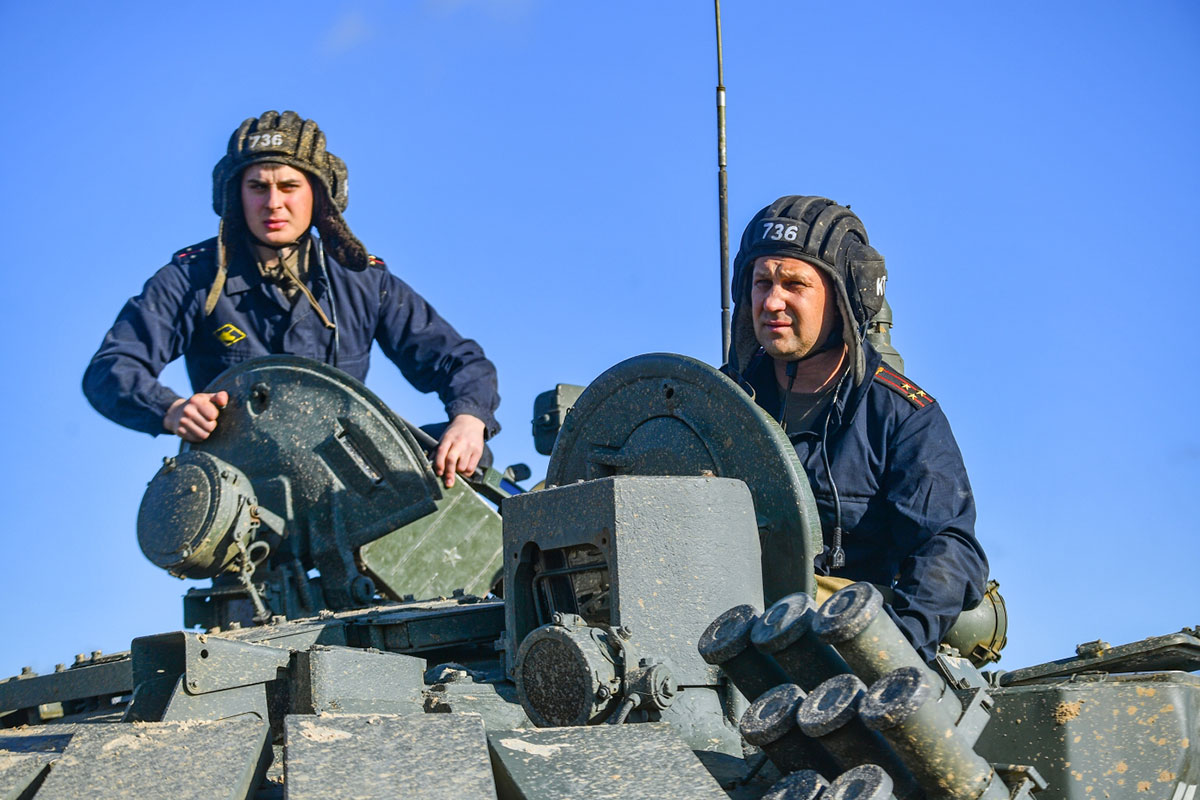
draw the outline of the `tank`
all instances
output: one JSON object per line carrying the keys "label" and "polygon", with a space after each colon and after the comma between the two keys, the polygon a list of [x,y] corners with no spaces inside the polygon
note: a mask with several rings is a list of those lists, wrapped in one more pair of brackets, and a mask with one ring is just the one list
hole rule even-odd
{"label": "tank", "polygon": [[812,576],[822,537],[810,485],[783,432],[725,375],[688,357],[654,353],[621,362],[585,388],[560,385],[535,402],[534,435],[551,456],[545,482],[526,492],[527,471],[484,469],[447,491],[432,473],[425,453],[431,441],[352,378],[319,363],[282,355],[247,362],[223,374],[209,390],[227,390],[231,400],[213,437],[166,460],[150,481],[138,517],[138,539],[148,559],[175,575],[212,580],[184,597],[183,630],[137,637],[125,654],[83,656],[47,675],[24,674],[0,682],[0,797],[5,798],[763,798],[1150,798],[1194,800],[1200,773],[1200,628],[1126,644],[1086,643],[1062,660],[1010,671],[983,670],[1004,646],[1006,619],[998,591],[959,620],[932,665],[923,663],[881,610],[886,599],[879,587],[851,583],[827,597]]}

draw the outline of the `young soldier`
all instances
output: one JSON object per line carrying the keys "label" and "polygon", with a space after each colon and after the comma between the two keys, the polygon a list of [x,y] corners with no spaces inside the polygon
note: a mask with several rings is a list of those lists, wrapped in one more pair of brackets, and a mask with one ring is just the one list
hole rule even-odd
{"label": "young soldier", "polygon": [[[178,251],[123,308],[85,372],[82,388],[95,409],[121,425],[156,435],[164,430],[191,442],[203,441],[215,429],[228,396],[201,391],[220,373],[236,363],[267,354],[291,354],[324,361],[363,381],[367,373],[371,343],[376,342],[416,389],[439,394],[449,418],[434,456],[434,469],[450,487],[456,472],[473,473],[484,453],[484,440],[500,430],[493,414],[499,403],[496,370],[475,341],[461,337],[415,290],[388,272],[382,260],[370,255],[341,216],[347,205],[347,166],[325,148],[325,137],[313,120],[303,120],[294,112],[271,112],[244,121],[232,135],[226,153],[213,170],[213,206],[220,219],[218,236]],[[157,380],[162,367],[182,355],[195,393],[185,399]]]}

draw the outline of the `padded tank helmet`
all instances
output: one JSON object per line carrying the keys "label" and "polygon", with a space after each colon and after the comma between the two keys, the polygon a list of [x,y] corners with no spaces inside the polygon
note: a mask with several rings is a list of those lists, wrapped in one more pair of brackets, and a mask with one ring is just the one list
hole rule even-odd
{"label": "padded tank helmet", "polygon": [[246,229],[241,201],[240,178],[245,168],[253,164],[267,162],[284,164],[301,170],[310,176],[314,192],[313,224],[320,234],[324,248],[339,264],[354,270],[366,269],[369,261],[366,249],[350,230],[341,214],[348,206],[348,172],[344,161],[326,149],[326,137],[314,120],[302,120],[295,111],[267,111],[257,118],[251,117],[243,121],[230,137],[226,153],[213,168],[213,209],[221,218],[218,246],[218,272],[206,305],[206,313],[210,313],[223,286],[227,265],[227,254],[244,236]]}
{"label": "padded tank helmet", "polygon": [[887,273],[882,256],[870,246],[864,224],[850,209],[827,198],[814,196],[784,196],[760,210],[745,228],[734,264],[732,291],[734,300],[732,368],[741,375],[760,346],[754,336],[750,298],[750,286],[755,260],[762,256],[776,255],[798,258],[822,270],[832,280],[843,331],[843,340],[851,353],[855,384],[865,378],[865,363],[861,344],[867,323],[882,307]]}
{"label": "padded tank helmet", "polygon": [[246,165],[264,162],[282,163],[304,171],[319,181],[326,194],[340,212],[348,206],[347,168],[342,159],[327,151],[325,135],[313,120],[303,120],[293,111],[278,112],[269,111],[256,118],[246,118],[230,138],[227,152],[213,169],[213,209],[221,217],[231,203],[231,193],[239,189],[237,181]]}

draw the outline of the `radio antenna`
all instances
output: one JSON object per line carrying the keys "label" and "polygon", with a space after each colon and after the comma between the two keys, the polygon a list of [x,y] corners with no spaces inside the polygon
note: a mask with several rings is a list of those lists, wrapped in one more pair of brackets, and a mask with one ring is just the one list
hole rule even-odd
{"label": "radio antenna", "polygon": [[730,357],[731,339],[729,255],[727,181],[726,162],[725,113],[726,100],[723,79],[723,67],[720,0],[714,0],[716,21],[717,67],[717,116],[718,138],[718,180],[720,235],[720,267],[722,346],[722,362],[727,363]]}

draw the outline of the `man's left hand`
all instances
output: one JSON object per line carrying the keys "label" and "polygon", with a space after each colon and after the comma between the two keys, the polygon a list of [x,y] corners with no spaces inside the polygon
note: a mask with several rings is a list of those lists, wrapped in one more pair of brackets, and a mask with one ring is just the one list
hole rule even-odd
{"label": "man's left hand", "polygon": [[476,470],[484,449],[485,422],[469,414],[461,414],[454,417],[442,435],[433,460],[434,472],[443,478],[446,488],[454,486],[456,473],[471,474]]}

